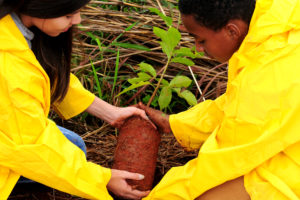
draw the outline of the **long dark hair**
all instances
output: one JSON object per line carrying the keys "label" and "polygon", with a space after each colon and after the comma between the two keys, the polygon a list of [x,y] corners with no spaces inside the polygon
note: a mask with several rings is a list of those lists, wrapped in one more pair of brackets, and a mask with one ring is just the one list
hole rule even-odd
{"label": "long dark hair", "polygon": [[[50,79],[51,89],[51,102],[62,101],[67,92],[69,86],[70,76],[71,50],[72,51],[73,28],[72,28],[56,37],[51,37],[41,31],[35,27],[31,27],[30,29],[35,35],[32,41],[32,49],[37,59],[48,75]],[[72,13],[87,4],[91,0],[0,0],[0,19],[10,13],[14,12],[38,18],[45,19],[60,17]]]}

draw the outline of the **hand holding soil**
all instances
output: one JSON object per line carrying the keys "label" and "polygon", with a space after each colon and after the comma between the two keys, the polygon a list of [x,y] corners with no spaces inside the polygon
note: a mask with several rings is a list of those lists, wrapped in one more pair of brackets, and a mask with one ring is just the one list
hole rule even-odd
{"label": "hand holding soil", "polygon": [[141,191],[137,190],[128,184],[126,180],[140,180],[145,179],[143,175],[137,173],[133,173],[121,170],[112,169],[111,172],[112,173],[111,178],[107,185],[107,188],[116,195],[120,197],[131,199],[140,199],[148,195],[150,191]]}
{"label": "hand holding soil", "polygon": [[142,110],[134,107],[126,107],[120,108],[122,107],[117,107],[117,109],[116,116],[114,120],[110,122],[111,125],[115,127],[120,128],[126,119],[132,116],[139,116],[146,120],[150,122],[150,121],[145,112],[145,111]]}
{"label": "hand holding soil", "polygon": [[159,131],[159,132],[166,133],[170,133],[172,132],[170,126],[169,119],[169,115],[166,114],[161,111],[153,109],[153,108],[148,107],[142,103],[140,101],[137,107],[145,111],[146,113],[149,117],[152,122],[158,127]]}
{"label": "hand holding soil", "polygon": [[144,119],[152,124],[155,129],[156,129],[155,125],[150,121],[145,112],[145,111],[136,107],[130,106],[132,107],[118,107],[110,104],[97,97],[96,97],[94,101],[86,110],[89,113],[107,122],[111,125],[117,128],[120,128],[126,119],[132,116],[138,116]]}

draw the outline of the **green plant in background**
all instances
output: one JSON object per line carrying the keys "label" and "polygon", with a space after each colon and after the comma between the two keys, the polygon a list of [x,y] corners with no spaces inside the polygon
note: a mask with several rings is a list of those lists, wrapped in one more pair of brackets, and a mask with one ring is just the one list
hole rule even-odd
{"label": "green plant in background", "polygon": [[[116,53],[116,64],[113,79],[113,83],[111,93],[111,98],[113,95],[116,84],[117,76],[118,78],[119,58],[120,54],[119,47],[131,49],[147,51],[151,51],[152,50],[144,46],[135,44],[118,42],[119,38],[121,38],[125,32],[130,30],[139,22],[134,22],[124,30],[124,33],[119,34],[113,41],[106,46],[102,43],[101,42],[98,36],[90,32],[86,32],[86,33],[91,39],[91,43],[95,42],[98,47],[100,60],[104,60],[104,56],[103,56],[105,52],[109,52]],[[102,95],[100,80],[103,78],[99,77],[98,78],[97,72],[102,68],[100,67],[96,68],[93,63],[92,59],[90,57],[90,62],[92,69],[93,75],[96,82],[96,86],[95,88],[98,95],[102,100],[103,98],[103,93]],[[110,48],[113,47],[117,48],[117,50],[113,49]]]}
{"label": "green plant in background", "polygon": [[178,45],[180,41],[181,37],[180,33],[177,29],[172,26],[172,18],[166,16],[157,9],[155,8],[148,9],[161,17],[164,21],[168,27],[168,30],[164,30],[155,26],[153,29],[154,34],[161,39],[160,45],[163,51],[168,58],[163,71],[159,79],[158,80],[157,75],[155,69],[149,64],[143,62],[139,64],[140,70],[138,77],[127,80],[131,85],[131,86],[122,91],[118,96],[129,91],[141,86],[151,84],[149,80],[154,79],[158,82],[153,93],[147,105],[149,106],[153,100],[159,88],[161,88],[160,93],[158,100],[159,105],[161,110],[167,107],[170,103],[172,99],[172,92],[176,92],[179,97],[183,98],[187,101],[189,105],[196,105],[197,103],[196,97],[186,88],[191,85],[192,80],[185,76],[177,76],[169,82],[163,78],[170,63],[180,63],[191,67],[194,63],[190,58],[195,58],[196,56],[190,49],[185,47],[177,49],[175,49]]}
{"label": "green plant in background", "polygon": [[[161,79],[161,88],[160,97],[159,95],[158,102],[161,110],[167,107],[170,103],[172,99],[172,92],[176,92],[179,97],[183,98],[187,101],[189,105],[196,105],[197,101],[195,97],[192,92],[186,89],[192,83],[191,79],[185,76],[183,76],[179,75],[174,78],[169,82],[165,79]],[[131,85],[131,86],[125,89],[120,93],[117,95],[120,95],[138,87],[145,85],[152,84],[148,81],[153,78],[157,81],[159,81],[160,79],[156,78],[157,75],[155,70],[150,64],[144,63],[143,62],[139,64],[139,68],[140,72],[138,73],[138,77],[130,79],[128,81]]]}

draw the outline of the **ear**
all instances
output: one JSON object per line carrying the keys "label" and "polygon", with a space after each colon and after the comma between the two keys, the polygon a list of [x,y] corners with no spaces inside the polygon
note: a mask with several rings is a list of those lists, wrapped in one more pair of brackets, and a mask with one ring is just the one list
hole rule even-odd
{"label": "ear", "polygon": [[228,37],[234,40],[236,40],[240,38],[242,34],[242,32],[239,26],[237,26],[239,25],[233,22],[229,22],[224,28],[225,28],[225,31]]}

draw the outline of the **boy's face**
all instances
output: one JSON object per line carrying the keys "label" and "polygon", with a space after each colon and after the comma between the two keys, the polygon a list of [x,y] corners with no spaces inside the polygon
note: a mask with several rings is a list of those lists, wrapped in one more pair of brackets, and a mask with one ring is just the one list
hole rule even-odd
{"label": "boy's face", "polygon": [[205,27],[198,24],[193,15],[182,15],[182,20],[183,24],[190,35],[192,35],[195,39],[196,50],[200,52],[204,52],[206,56],[214,59],[220,62],[225,62],[229,60],[236,50],[237,51],[246,34],[247,34],[248,26],[243,22],[239,20],[238,24],[229,24],[224,27],[219,31],[215,31]]}

